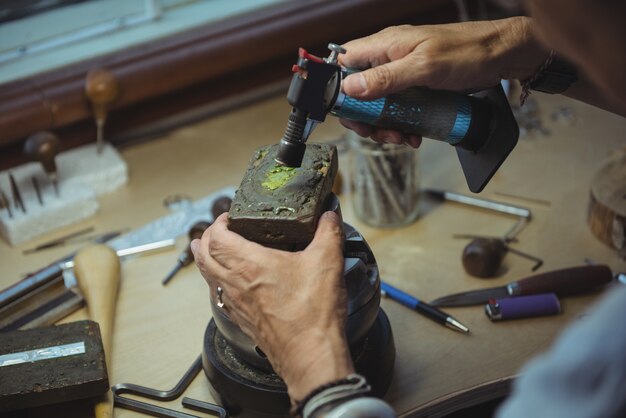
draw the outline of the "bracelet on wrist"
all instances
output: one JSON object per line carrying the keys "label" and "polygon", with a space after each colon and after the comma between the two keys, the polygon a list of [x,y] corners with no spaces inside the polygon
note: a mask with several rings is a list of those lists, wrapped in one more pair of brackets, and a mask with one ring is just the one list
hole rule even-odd
{"label": "bracelet on wrist", "polygon": [[569,62],[557,56],[554,50],[551,50],[549,55],[545,62],[539,67],[531,77],[521,82],[520,106],[523,106],[532,89],[538,91],[551,94],[562,93],[568,89],[570,85],[578,80],[577,69]]}
{"label": "bracelet on wrist", "polygon": [[312,417],[316,410],[339,401],[344,401],[358,397],[367,395],[371,389],[365,378],[358,374],[351,374],[345,378],[325,384],[310,392],[306,397],[299,401],[296,401],[289,414],[295,418],[307,418]]}

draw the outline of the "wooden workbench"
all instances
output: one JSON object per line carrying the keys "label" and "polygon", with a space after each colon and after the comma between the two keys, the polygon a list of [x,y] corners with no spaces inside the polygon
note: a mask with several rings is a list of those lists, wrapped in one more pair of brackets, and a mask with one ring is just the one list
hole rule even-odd
{"label": "wooden workbench", "polygon": [[[613,151],[626,145],[626,120],[565,98],[537,94],[550,137],[521,139],[519,145],[481,196],[529,207],[534,218],[519,236],[518,249],[544,258],[542,271],[583,264],[586,257],[618,270],[626,267],[614,252],[597,241],[588,230],[585,220],[591,178],[601,161]],[[164,197],[181,193],[197,199],[226,186],[238,186],[252,151],[260,145],[277,142],[283,133],[289,109],[282,95],[175,131],[165,137],[121,150],[130,168],[129,185],[101,199],[101,212],[95,217],[14,249],[0,242],[1,287],[6,287],[23,274],[66,254],[75,247],[65,247],[23,257],[21,250],[85,226],[96,226],[96,232],[138,227],[169,212],[162,204]],[[595,295],[562,300],[564,312],[561,316],[492,323],[484,315],[482,307],[452,308],[447,311],[471,328],[471,335],[462,335],[441,326],[391,301],[383,300],[382,306],[389,316],[395,337],[397,356],[393,382],[386,398],[402,416],[426,416],[428,404],[449,394],[515,374],[527,360],[548,347],[558,333],[599,296]],[[171,388],[201,351],[204,330],[210,318],[208,287],[194,266],[185,269],[165,288],[160,283],[187,242],[181,238],[175,250],[125,262],[114,333],[112,383],[129,382],[164,389]],[[516,220],[451,203],[423,205],[422,217],[407,227],[383,230],[366,226],[354,218],[348,193],[340,197],[345,220],[358,228],[373,249],[384,280],[425,300],[459,291],[505,284],[530,274],[531,262],[511,254],[505,258],[506,273],[494,280],[481,280],[465,275],[459,258],[466,241],[451,238],[454,233],[502,235]],[[426,140],[419,152],[423,186],[468,193],[454,151],[448,145]],[[332,117],[311,136],[313,141],[334,140],[345,132]],[[185,395],[210,402],[207,379],[200,374]],[[552,121],[549,114],[564,105],[576,112],[574,125]],[[497,195],[497,191],[546,200],[548,205]],[[117,409],[116,417],[140,416],[133,412]],[[84,309],[70,316],[66,321],[85,318]],[[174,409],[183,410],[179,400],[164,404]],[[347,167],[345,156],[340,156],[340,167]]]}

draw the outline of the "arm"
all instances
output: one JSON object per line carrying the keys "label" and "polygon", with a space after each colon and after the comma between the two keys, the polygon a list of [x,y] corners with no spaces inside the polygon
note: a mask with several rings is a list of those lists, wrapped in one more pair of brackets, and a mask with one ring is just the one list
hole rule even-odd
{"label": "arm", "polygon": [[[468,92],[480,90],[496,85],[502,79],[527,80],[538,70],[548,57],[549,50],[541,41],[535,21],[527,17],[514,17],[495,21],[468,22],[439,25],[411,26],[407,25],[388,28],[376,34],[349,42],[343,45],[348,52],[342,57],[342,64],[348,67],[363,68],[367,70],[348,76],[342,85],[346,94],[362,100],[372,100],[412,86],[423,86],[434,89]],[[566,91],[565,95],[625,116],[624,110],[581,73],[578,80]],[[420,146],[421,137],[405,136],[396,131],[382,129],[342,119],[341,123],[365,137],[369,136],[378,141],[399,144],[406,143],[414,147]]]}
{"label": "arm", "polygon": [[[530,77],[549,55],[549,51],[539,42],[532,19],[525,17],[516,17],[502,20],[479,22],[469,22],[439,25],[391,27],[373,35],[343,44],[347,52],[342,58],[342,64],[348,67],[370,68],[347,77],[343,84],[344,93],[359,99],[370,100],[413,86],[424,86],[429,88],[467,92],[481,90],[498,84],[501,79],[525,79]],[[344,120],[343,124],[363,136],[370,136],[377,141],[395,143],[410,142],[413,138],[403,138],[399,132],[380,129]]]}

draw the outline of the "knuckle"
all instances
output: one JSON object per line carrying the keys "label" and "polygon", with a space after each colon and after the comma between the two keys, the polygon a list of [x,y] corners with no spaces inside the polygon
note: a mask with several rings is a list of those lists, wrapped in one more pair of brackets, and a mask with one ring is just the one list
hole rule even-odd
{"label": "knuckle", "polygon": [[391,71],[389,67],[385,65],[381,65],[372,69],[372,76],[370,81],[372,82],[372,90],[387,90],[393,86],[396,78],[395,74]]}
{"label": "knuckle", "polygon": [[219,240],[215,239],[211,239],[208,246],[208,252],[210,256],[213,256],[218,255],[223,252],[224,247],[223,243]]}

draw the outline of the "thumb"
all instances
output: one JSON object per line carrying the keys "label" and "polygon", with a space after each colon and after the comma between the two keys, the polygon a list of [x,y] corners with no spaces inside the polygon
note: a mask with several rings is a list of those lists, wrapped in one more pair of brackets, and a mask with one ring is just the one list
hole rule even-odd
{"label": "thumb", "polygon": [[314,238],[307,248],[308,249],[313,249],[322,247],[326,248],[331,247],[342,247],[344,238],[342,221],[336,213],[329,211],[326,212],[320,217]]}
{"label": "thumb", "polygon": [[343,81],[342,86],[345,94],[352,97],[362,100],[374,100],[413,86],[423,85],[423,71],[420,65],[414,61],[409,55],[404,58],[381,65],[356,73],[350,75]]}

